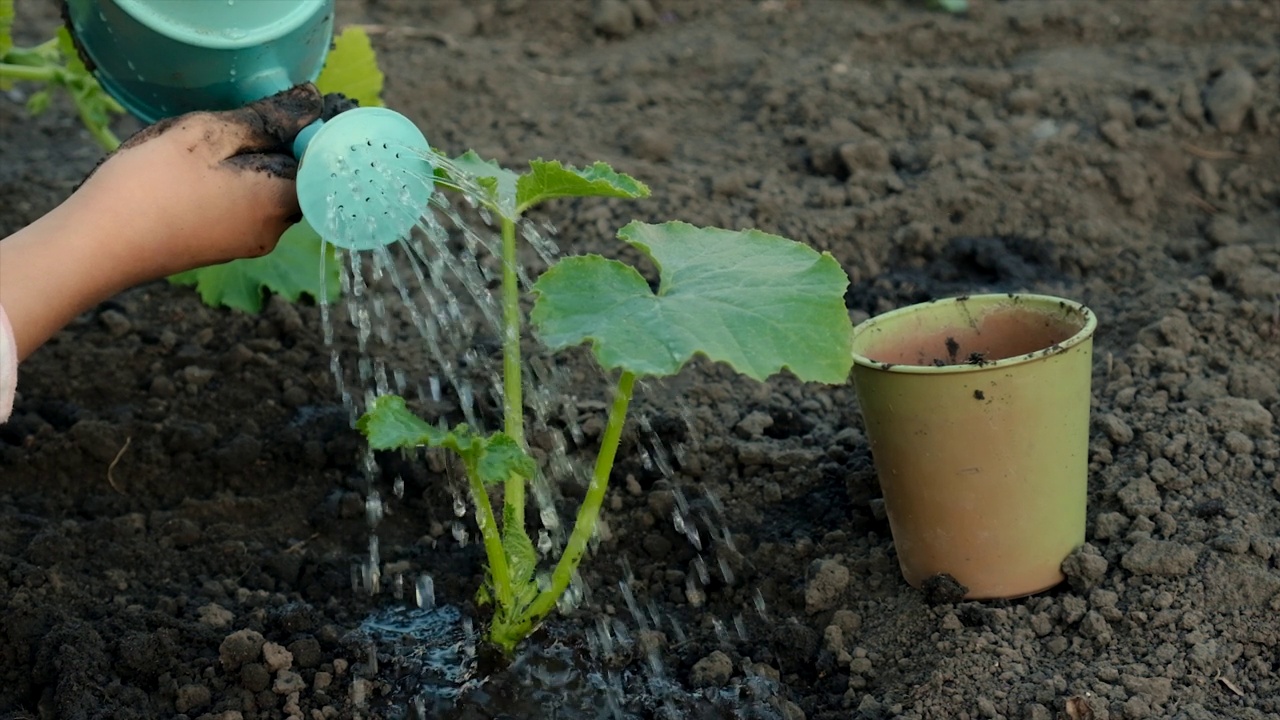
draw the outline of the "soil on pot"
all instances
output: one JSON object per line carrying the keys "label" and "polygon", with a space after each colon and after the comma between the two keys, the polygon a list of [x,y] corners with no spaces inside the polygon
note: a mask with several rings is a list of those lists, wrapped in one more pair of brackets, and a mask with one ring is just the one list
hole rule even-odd
{"label": "soil on pot", "polygon": [[[643,410],[661,443],[696,437],[669,479],[643,456],[647,435],[628,440],[606,508],[609,533],[582,571],[591,594],[534,642],[587,649],[601,623],[630,633],[629,652],[596,653],[585,671],[623,683],[632,716],[662,716],[643,648],[660,659],[667,697],[696,698],[678,707],[687,717],[882,718],[1279,718],[1280,483],[1277,479],[1280,340],[1280,64],[1274,3],[1191,0],[1145,3],[972,0],[967,17],[936,14],[909,0],[566,0],[562,2],[343,0],[338,22],[371,24],[388,78],[386,98],[450,153],[471,149],[510,165],[541,156],[579,164],[602,158],[652,186],[648,202],[562,201],[537,216],[557,227],[565,251],[629,255],[610,238],[630,218],[763,228],[831,252],[852,276],[847,301],[854,320],[923,300],[967,293],[1028,291],[1077,299],[1097,313],[1088,544],[1066,561],[1067,585],[1018,601],[976,603],[912,589],[901,579],[851,387],[811,387],[783,379],[758,387],[706,363],[644,393]],[[351,568],[368,549],[360,445],[334,387],[317,307],[272,302],[260,317],[204,308],[190,290],[157,283],[125,293],[82,317],[23,365],[16,414],[0,431],[0,717],[388,717],[396,657],[377,658],[352,631],[394,598],[353,592]],[[66,101],[28,120],[21,86],[0,99],[0,234],[22,227],[65,197],[99,157]],[[482,574],[479,547],[452,540],[453,499],[438,467],[397,464],[406,487],[379,527],[383,563],[434,577],[437,601],[479,619],[470,597]],[[547,664],[498,674],[484,689],[509,700],[557,687]],[[560,363],[579,384],[573,401],[585,422],[602,416],[599,376],[581,352]],[[469,696],[448,717],[518,716],[520,705]],[[40,3],[19,3],[24,40],[47,35],[57,13]],[[663,620],[663,633],[641,635],[624,588]],[[672,522],[673,510],[691,517],[705,551]],[[530,699],[525,717],[550,716]]]}

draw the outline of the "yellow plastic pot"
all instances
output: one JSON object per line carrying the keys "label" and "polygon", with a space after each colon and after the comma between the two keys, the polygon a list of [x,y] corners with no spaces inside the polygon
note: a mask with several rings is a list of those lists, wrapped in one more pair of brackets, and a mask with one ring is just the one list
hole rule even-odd
{"label": "yellow plastic pot", "polygon": [[1087,464],[1094,313],[1077,302],[1042,295],[998,294],[939,300],[896,310],[867,320],[854,328],[854,379],[902,573],[916,588],[945,573],[968,589],[963,597],[975,599],[1020,597],[1049,589],[1064,579],[1059,565],[1085,539]]}

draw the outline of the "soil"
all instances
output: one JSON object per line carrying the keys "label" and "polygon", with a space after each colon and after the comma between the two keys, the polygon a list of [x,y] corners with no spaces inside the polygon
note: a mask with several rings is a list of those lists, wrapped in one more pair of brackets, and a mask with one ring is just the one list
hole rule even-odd
{"label": "soil", "polygon": [[[617,253],[610,236],[630,218],[763,228],[832,252],[852,277],[847,304],[855,320],[925,299],[986,291],[1031,291],[1078,299],[1098,314],[1087,544],[1064,564],[1070,582],[1033,598],[968,603],[945,581],[919,592],[901,579],[852,388],[748,383],[705,363],[646,393],[642,412],[657,435],[630,439],[605,508],[609,532],[582,570],[590,594],[531,641],[543,660],[478,673],[438,717],[587,717],[601,677],[624,684],[623,710],[635,717],[928,718],[1280,718],[1280,449],[1273,416],[1280,410],[1280,57],[1276,3],[1235,0],[1094,1],[974,0],[967,16],[937,14],[910,0],[484,0],[343,0],[338,22],[376,24],[389,104],[414,119],[435,145],[456,154],[471,147],[510,166],[541,156],[578,164],[604,159],[655,189],[648,202],[562,201],[537,216],[557,226],[564,251]],[[331,373],[317,307],[272,302],[260,317],[203,307],[191,290],[156,282],[123,294],[80,318],[24,364],[14,418],[0,429],[0,718],[306,718],[403,716],[405,658],[352,634],[370,613],[399,601],[353,590],[352,569],[368,551],[363,455]],[[483,573],[478,548],[451,540],[452,498],[438,467],[388,458],[376,483],[389,502],[378,532],[382,562],[408,573],[431,572],[441,606],[481,622],[470,598]],[[21,86],[0,100],[0,234],[14,231],[64,199],[100,156],[66,102],[27,120]],[[640,458],[653,437],[688,445],[670,478]],[[584,380],[579,408],[598,421],[597,373],[581,353],[563,365]],[[21,38],[47,37],[57,11],[22,1]],[[700,582],[700,552],[671,520],[686,501],[704,544],[709,581]],[[657,655],[600,652],[600,626]],[[659,635],[629,612],[627,589],[662,622]],[[335,342],[349,349],[357,333],[343,325]],[[395,473],[407,482],[403,501],[391,497]],[[695,427],[683,428],[674,407],[689,407]],[[556,686],[554,663],[579,680]]]}

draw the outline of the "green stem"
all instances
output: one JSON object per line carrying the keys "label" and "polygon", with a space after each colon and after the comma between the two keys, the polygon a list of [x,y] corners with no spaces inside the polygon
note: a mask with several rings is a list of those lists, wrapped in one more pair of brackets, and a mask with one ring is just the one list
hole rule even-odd
{"label": "green stem", "polygon": [[511,608],[514,604],[514,598],[508,566],[499,528],[486,489],[472,468],[467,468],[467,475],[476,511],[476,520],[480,530],[489,564],[490,577],[493,585],[494,601],[497,608]]}
{"label": "green stem", "polygon": [[109,153],[114,151],[120,146],[121,142],[107,125],[100,125],[90,117],[88,110],[76,97],[77,110],[83,125],[102,148]]}
{"label": "green stem", "polygon": [[553,572],[551,586],[540,593],[530,606],[526,614],[531,626],[550,612],[569,585],[586,551],[590,540],[594,533],[621,437],[636,378],[635,374],[623,370],[618,382],[591,482],[576,518],[574,527],[564,551]]}
{"label": "green stem", "polygon": [[[515,221],[504,216],[502,220],[502,253],[503,275],[502,279],[504,416],[505,432],[524,450],[525,444],[523,413],[521,336],[522,327]],[[512,473],[504,485],[504,522],[524,523],[526,479],[518,474]]]}
{"label": "green stem", "polygon": [[33,81],[49,83],[55,83],[59,78],[60,68],[48,66],[38,66],[9,63],[0,63],[0,77],[20,81]]}
{"label": "green stem", "polygon": [[523,408],[521,366],[522,362],[520,345],[522,324],[519,301],[518,269],[516,251],[516,229],[514,220],[502,217],[502,250],[503,276],[502,281],[503,327],[504,391],[505,432],[523,447],[524,443]]}

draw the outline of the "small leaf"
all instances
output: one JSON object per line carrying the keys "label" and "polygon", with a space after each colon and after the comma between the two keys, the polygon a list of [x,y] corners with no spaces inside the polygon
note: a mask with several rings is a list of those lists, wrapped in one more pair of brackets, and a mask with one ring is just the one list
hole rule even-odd
{"label": "small leaf", "polygon": [[[448,165],[459,173],[465,174],[465,178],[454,177],[445,167],[437,166],[436,174],[455,184],[461,184],[464,190],[479,190],[488,195],[478,199],[493,211],[510,220],[518,219],[516,207],[517,185],[519,177],[515,172],[503,168],[493,161],[485,160],[471,149],[462,155],[449,161]],[[468,188],[466,182],[469,178],[479,188]]]}
{"label": "small leaf", "polygon": [[967,12],[968,8],[968,0],[928,0],[928,8],[938,10],[954,14],[961,14]]}
{"label": "small leaf", "polygon": [[39,115],[46,111],[50,105],[51,101],[51,94],[46,88],[33,93],[27,100],[26,105],[26,109],[29,114],[33,116]]}
{"label": "small leaf", "polygon": [[532,458],[524,452],[516,441],[505,433],[497,432],[488,437],[476,462],[475,469],[478,478],[486,485],[501,485],[514,473],[528,479],[536,472],[536,464]]}
{"label": "small leaf", "polygon": [[536,464],[511,437],[499,431],[488,436],[481,436],[466,425],[460,425],[450,430],[441,429],[417,417],[407,409],[404,399],[398,396],[388,395],[376,398],[366,413],[357,420],[357,427],[366,437],[371,448],[377,450],[410,449],[422,446],[437,447],[453,450],[463,461],[469,473],[484,485],[499,485],[515,473],[527,478],[535,472]]}
{"label": "small leaf", "polygon": [[[323,302],[332,302],[340,291],[340,273],[334,249],[323,241],[307,223],[303,222],[292,226],[282,237],[276,248],[268,255],[258,258],[236,260],[226,263],[188,271],[169,277],[171,283],[195,286],[206,305],[229,307],[252,313],[260,312],[263,302],[263,288],[272,291],[291,301],[296,301],[304,294]],[[323,290],[321,280],[322,264],[324,277]]]}
{"label": "small leaf", "polygon": [[384,75],[378,66],[376,54],[369,37],[363,28],[353,26],[346,28],[336,36],[323,68],[315,83],[322,93],[341,93],[365,107],[382,106],[381,96],[384,82]]}
{"label": "small leaf", "polygon": [[530,172],[519,176],[515,196],[515,204],[518,213],[523,214],[528,208],[552,199],[568,197],[606,197],[636,199],[649,196],[649,188],[632,177],[615,171],[605,162],[597,162],[588,168],[580,169],[563,165],[557,161],[546,161],[539,159],[530,162]]}
{"label": "small leaf", "polygon": [[852,364],[852,327],[843,299],[849,278],[834,258],[802,244],[762,232],[700,228],[677,222],[651,225],[634,222],[620,230],[619,237],[649,256],[659,269],[660,285],[656,296],[640,273],[628,265],[596,256],[567,257],[542,275],[532,287],[536,297],[531,317],[544,343],[556,350],[589,341],[598,360],[606,368],[659,376],[674,374],[697,353],[725,363],[759,381],[785,368],[804,381],[845,383]]}
{"label": "small leaf", "polygon": [[357,429],[365,435],[370,447],[375,450],[410,449],[425,445],[438,446],[449,432],[426,422],[409,411],[403,397],[388,395],[375,398],[368,411],[357,420]]}
{"label": "small leaf", "polygon": [[512,587],[518,591],[527,586],[533,586],[535,593],[537,589],[533,579],[537,564],[537,554],[533,544],[522,524],[523,518],[515,522],[509,518],[504,521],[504,526],[502,542],[507,561]]}

